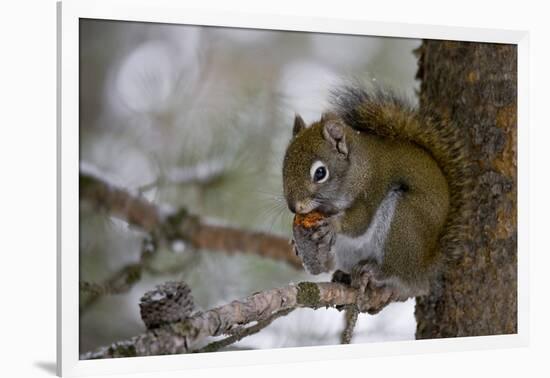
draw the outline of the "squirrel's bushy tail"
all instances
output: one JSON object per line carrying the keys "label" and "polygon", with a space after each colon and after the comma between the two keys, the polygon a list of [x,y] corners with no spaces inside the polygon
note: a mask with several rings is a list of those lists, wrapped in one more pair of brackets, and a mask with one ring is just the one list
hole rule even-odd
{"label": "squirrel's bushy tail", "polygon": [[410,141],[429,152],[437,163],[447,179],[450,191],[450,209],[446,225],[440,240],[440,244],[444,252],[452,256],[461,255],[465,247],[464,236],[469,232],[468,227],[470,217],[471,175],[470,155],[467,147],[466,138],[457,127],[429,112],[419,112],[408,103],[391,92],[376,88],[367,89],[357,85],[349,85],[336,89],[332,94],[332,102],[335,107],[335,111],[348,125],[357,130],[369,132],[383,137]]}

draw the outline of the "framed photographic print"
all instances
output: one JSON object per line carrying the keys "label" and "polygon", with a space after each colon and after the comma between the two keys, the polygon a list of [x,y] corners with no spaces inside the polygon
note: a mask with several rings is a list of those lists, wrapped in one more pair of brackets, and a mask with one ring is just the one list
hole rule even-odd
{"label": "framed photographic print", "polygon": [[527,340],[527,287],[526,214],[517,205],[525,199],[527,120],[527,32],[395,24],[191,10],[172,2],[136,1],[87,2],[59,2],[58,109],[59,228],[58,257],[58,371],[61,376],[165,370],[321,359],[361,358],[366,356],[525,345]]}

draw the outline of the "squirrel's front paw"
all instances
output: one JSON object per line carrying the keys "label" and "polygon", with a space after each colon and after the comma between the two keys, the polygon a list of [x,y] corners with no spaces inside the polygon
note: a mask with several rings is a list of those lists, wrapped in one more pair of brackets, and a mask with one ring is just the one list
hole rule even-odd
{"label": "squirrel's front paw", "polygon": [[313,226],[305,227],[299,224],[295,224],[293,228],[294,244],[294,249],[296,253],[302,260],[304,266],[311,274],[317,274],[330,271],[334,264],[334,257],[331,250],[335,240],[335,233],[329,219],[323,219]]}
{"label": "squirrel's front paw", "polygon": [[357,289],[358,292],[356,304],[360,312],[366,312],[372,315],[379,312],[391,302],[405,300],[397,288],[390,284],[385,283],[381,278],[381,273],[379,267],[374,263],[359,263],[352,269],[351,276],[351,286]]}

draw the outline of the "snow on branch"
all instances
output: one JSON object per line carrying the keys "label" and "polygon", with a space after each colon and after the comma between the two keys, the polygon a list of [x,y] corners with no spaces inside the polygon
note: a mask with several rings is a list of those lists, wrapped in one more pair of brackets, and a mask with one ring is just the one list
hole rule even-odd
{"label": "snow on branch", "polygon": [[[159,295],[158,290],[149,295],[144,296],[148,301],[153,297],[157,297],[164,301],[162,306],[156,303],[148,313],[148,323],[151,323],[150,317],[155,315],[164,318],[154,323],[162,324],[164,319],[170,319],[162,325],[148,330],[142,334],[81,355],[79,359],[92,359],[186,353],[193,352],[213,351],[237,341],[244,337],[257,332],[268,325],[276,318],[287,314],[296,308],[314,308],[353,305],[356,301],[357,291],[349,286],[338,283],[321,283],[303,282],[298,284],[262,291],[241,300],[236,300],[224,305],[202,312],[188,314],[190,298],[174,293],[174,287],[182,289],[182,294],[189,294],[188,289],[181,283],[170,286],[170,296],[176,299],[182,305],[166,304],[166,297]],[[210,336],[231,335],[225,339],[203,346]],[[174,309],[179,309],[180,320]]]}
{"label": "snow on branch", "polygon": [[288,240],[285,238],[260,232],[250,231],[224,226],[209,224],[196,215],[190,213],[184,208],[166,211],[163,207],[155,205],[143,197],[112,185],[95,175],[81,171],[79,180],[80,188],[80,199],[91,203],[98,208],[145,231],[170,241],[180,240],[190,244],[193,248],[226,252],[230,254],[239,252],[254,254],[273,259],[283,261],[299,269],[303,268],[301,262],[293,252]]}

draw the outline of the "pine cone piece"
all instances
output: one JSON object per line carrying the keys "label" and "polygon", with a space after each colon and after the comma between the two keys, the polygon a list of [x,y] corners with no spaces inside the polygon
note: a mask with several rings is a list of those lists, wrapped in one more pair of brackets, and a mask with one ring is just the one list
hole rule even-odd
{"label": "pine cone piece", "polygon": [[180,321],[188,317],[192,312],[194,308],[194,304],[190,289],[185,282],[168,282],[159,285],[153,290],[146,292],[142,297],[139,304],[140,308],[141,317],[143,321],[148,329],[156,328],[166,324]]}
{"label": "pine cone piece", "polygon": [[295,226],[300,226],[306,228],[311,228],[315,227],[318,223],[326,217],[326,215],[320,212],[316,211],[311,212],[306,214],[296,214],[293,222]]}

